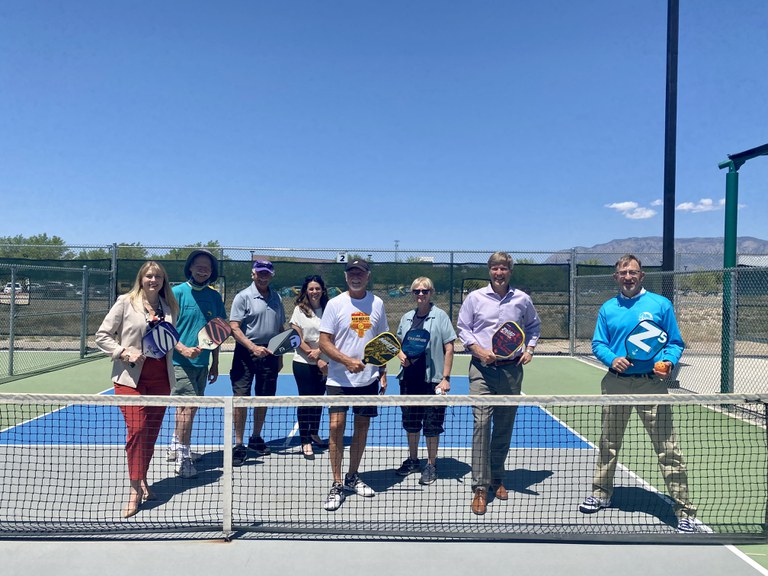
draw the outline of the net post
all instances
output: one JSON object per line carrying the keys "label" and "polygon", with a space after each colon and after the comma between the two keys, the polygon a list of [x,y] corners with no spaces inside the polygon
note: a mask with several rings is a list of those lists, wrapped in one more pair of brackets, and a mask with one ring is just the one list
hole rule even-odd
{"label": "net post", "polygon": [[233,479],[232,449],[233,447],[233,397],[225,397],[223,408],[223,465],[222,488],[222,530],[226,539],[232,535]]}
{"label": "net post", "polygon": [[[761,402],[763,409],[763,419],[765,431],[766,441],[766,446],[768,450],[768,404],[765,400]],[[763,526],[763,535],[766,542],[768,542],[768,502],[766,502],[765,518]],[[765,473],[766,477],[766,488],[768,492],[768,461],[766,464],[766,469]]]}

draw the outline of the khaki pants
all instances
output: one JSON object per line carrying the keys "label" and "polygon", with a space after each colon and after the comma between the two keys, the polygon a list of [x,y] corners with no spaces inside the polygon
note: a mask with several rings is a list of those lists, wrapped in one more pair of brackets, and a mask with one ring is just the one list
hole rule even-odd
{"label": "khaki pants", "polygon": [[[504,481],[505,463],[509,449],[517,406],[474,406],[473,411],[474,422],[472,452],[472,489],[498,487]],[[520,395],[523,377],[523,367],[513,364],[483,367],[479,361],[473,360],[469,367],[470,395]]]}
{"label": "khaki pants", "polygon": [[[602,414],[602,432],[599,444],[599,456],[593,481],[593,495],[602,498],[610,498],[614,490],[613,482],[619,454],[630,415],[633,409],[636,410],[652,442],[667,489],[674,502],[675,512],[678,518],[695,517],[696,509],[688,498],[688,486],[687,471],[682,453],[679,447],[674,428],[671,405],[660,405],[616,406],[604,406]],[[666,384],[658,378],[630,377],[621,377],[607,372],[601,383],[602,393],[607,395],[614,394],[668,394]]]}

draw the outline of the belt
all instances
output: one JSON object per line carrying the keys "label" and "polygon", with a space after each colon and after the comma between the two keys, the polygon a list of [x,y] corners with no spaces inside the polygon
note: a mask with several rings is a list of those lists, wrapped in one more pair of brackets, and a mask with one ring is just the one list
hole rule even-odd
{"label": "belt", "polygon": [[487,365],[481,363],[479,359],[473,358],[471,361],[483,367],[498,367],[505,366],[514,365],[518,363],[520,357],[518,356],[512,359],[502,360],[497,360],[497,361]]}
{"label": "belt", "polygon": [[632,374],[620,373],[610,367],[609,372],[619,378],[641,378],[652,379],[657,376],[653,373],[634,373]]}

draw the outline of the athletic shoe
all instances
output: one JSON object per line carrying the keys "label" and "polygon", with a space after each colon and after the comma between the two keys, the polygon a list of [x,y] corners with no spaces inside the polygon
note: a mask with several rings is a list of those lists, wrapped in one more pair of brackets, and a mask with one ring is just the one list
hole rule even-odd
{"label": "athletic shoe", "polygon": [[407,458],[400,467],[396,470],[396,474],[400,476],[405,477],[420,470],[420,464],[418,459]]}
{"label": "athletic shoe", "polygon": [[[166,456],[166,460],[170,462],[175,462],[178,457],[178,449],[167,448]],[[194,451],[190,451],[190,457],[194,463],[202,459],[203,454]]]}
{"label": "athletic shoe", "polygon": [[183,478],[197,478],[197,471],[190,457],[178,459],[176,465],[175,470],[177,475]]}
{"label": "athletic shoe", "polygon": [[246,461],[248,456],[248,452],[245,446],[238,444],[233,449],[233,453],[232,458],[233,462],[233,466],[238,467],[242,466]]}
{"label": "athletic shoe", "polygon": [[704,524],[700,520],[693,518],[682,518],[678,521],[677,532],[682,533],[688,534],[693,533],[713,533],[713,530]]}
{"label": "athletic shoe", "polygon": [[610,507],[611,503],[610,498],[603,498],[592,496],[588,496],[579,506],[580,512],[587,514],[594,513],[604,508]]}
{"label": "athletic shoe", "polygon": [[248,449],[249,449],[257,453],[257,455],[262,456],[271,454],[271,450],[263,439],[262,437],[253,435],[249,439],[248,445]]}
{"label": "athletic shoe", "polygon": [[331,488],[323,506],[326,511],[334,511],[340,508],[345,499],[344,488],[341,483],[334,483]]}
{"label": "athletic shoe", "polygon": [[180,444],[177,436],[174,435],[171,442],[168,446],[166,454],[166,460],[170,462],[176,461],[177,457],[177,452],[180,448]]}
{"label": "athletic shoe", "polygon": [[344,486],[343,485],[344,490],[355,493],[364,497],[372,497],[376,495],[376,492],[369,486],[362,481],[357,473],[345,475]]}
{"label": "athletic shoe", "polygon": [[436,466],[428,463],[422,472],[419,482],[422,485],[429,485],[435,482],[438,477],[437,473]]}

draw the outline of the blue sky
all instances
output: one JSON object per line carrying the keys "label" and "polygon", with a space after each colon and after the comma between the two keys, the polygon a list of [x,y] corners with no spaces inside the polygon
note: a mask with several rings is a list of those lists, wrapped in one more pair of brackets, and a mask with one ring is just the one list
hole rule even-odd
{"label": "blue sky", "polygon": [[[385,0],[256,0],[206,1],[0,0],[0,236],[54,233],[73,245],[141,242],[146,245],[180,245],[214,239],[227,246],[277,246],[323,248],[399,248],[549,250],[591,245],[617,238],[661,235],[667,0],[516,1]],[[691,0],[681,0],[678,119],[676,237],[723,236],[725,173],[716,166],[730,154],[768,143],[766,54],[768,50],[768,1],[756,0]],[[740,171],[739,235],[766,238],[764,217],[768,210],[768,156],[748,162]]]}

